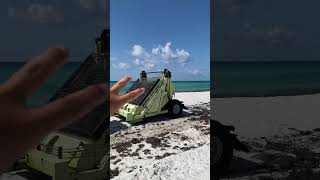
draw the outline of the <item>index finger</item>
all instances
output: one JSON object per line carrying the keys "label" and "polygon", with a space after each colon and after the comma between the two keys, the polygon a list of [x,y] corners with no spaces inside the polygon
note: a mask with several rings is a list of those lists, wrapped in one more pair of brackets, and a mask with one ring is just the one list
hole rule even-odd
{"label": "index finger", "polygon": [[19,95],[22,97],[18,97],[24,99],[28,96],[34,93],[53,73],[62,65],[67,62],[68,50],[61,48],[50,48],[48,51],[29,62],[25,65],[10,78],[4,85],[9,91],[14,91],[15,95]]}
{"label": "index finger", "polygon": [[130,82],[132,78],[130,77],[126,77],[120,80],[114,85],[112,86],[111,91],[112,92],[116,92],[114,93],[119,94],[122,89]]}
{"label": "index finger", "polygon": [[124,104],[133,100],[137,98],[144,93],[145,89],[143,88],[139,88],[135,90],[123,95],[119,97],[120,102],[123,104]]}

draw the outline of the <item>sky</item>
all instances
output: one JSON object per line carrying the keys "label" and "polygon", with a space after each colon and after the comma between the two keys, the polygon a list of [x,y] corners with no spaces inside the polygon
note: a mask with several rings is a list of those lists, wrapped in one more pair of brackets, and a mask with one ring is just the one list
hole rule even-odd
{"label": "sky", "polygon": [[39,54],[44,51],[49,47],[60,46],[66,47],[70,49],[71,61],[82,61],[94,50],[95,42],[94,40],[107,25],[109,20],[106,16],[106,0],[70,0],[66,1],[62,0],[28,0],[24,1],[12,0],[2,0],[0,8],[0,20],[2,23],[0,37],[0,62],[9,61],[25,61]]}
{"label": "sky", "polygon": [[269,0],[265,1],[247,0],[214,0],[212,11],[214,19],[212,24],[214,29],[213,36],[213,61],[312,61],[316,61],[320,60],[320,20],[319,22],[320,13],[319,9],[320,5],[320,1],[314,0],[303,1],[293,0]]}
{"label": "sky", "polygon": [[111,75],[111,80],[118,80],[127,75],[137,78],[141,70],[152,71],[158,71],[166,68],[172,72],[173,80],[185,81],[187,80],[192,81],[209,80],[210,74],[210,0],[204,0],[199,1],[193,0],[129,0],[111,0],[110,5],[110,29],[111,57],[110,61]]}

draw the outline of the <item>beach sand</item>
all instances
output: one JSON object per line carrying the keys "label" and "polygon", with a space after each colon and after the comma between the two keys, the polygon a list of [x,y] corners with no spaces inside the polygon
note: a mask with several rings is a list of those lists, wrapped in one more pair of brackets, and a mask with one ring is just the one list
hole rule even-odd
{"label": "beach sand", "polygon": [[167,179],[186,180],[202,179],[203,180],[210,179],[210,150],[209,146],[210,140],[209,118],[210,92],[188,92],[184,93],[176,93],[175,98],[181,100],[189,109],[184,112],[182,117],[175,119],[170,118],[165,115],[153,118],[145,122],[133,126],[114,117],[111,118],[111,167],[113,179],[118,180],[124,179],[149,180]]}
{"label": "beach sand", "polygon": [[235,132],[241,136],[252,137],[269,136],[285,132],[289,128],[296,128],[302,130],[309,130],[320,126],[319,110],[320,104],[320,94],[313,95],[288,96],[268,97],[260,97],[226,98],[221,98],[211,99],[213,112],[212,117],[220,122],[227,124],[231,124],[237,127]]}
{"label": "beach sand", "polygon": [[313,95],[286,96],[270,97],[253,97],[231,98],[221,98],[211,99],[212,118],[226,124],[233,125],[236,129],[235,133],[239,135],[240,140],[249,145],[251,149],[250,153],[235,152],[230,175],[225,179],[275,179],[280,178],[295,179],[303,179],[307,177],[313,177],[310,179],[320,179],[319,171],[320,159],[320,120],[319,116],[320,98],[320,94]]}
{"label": "beach sand", "polygon": [[[111,174],[115,180],[127,179],[134,180],[161,180],[159,179],[192,180],[197,179],[206,180],[210,180],[210,131],[209,127],[210,121],[210,102],[210,92],[186,92],[184,93],[176,93],[175,99],[181,100],[189,109],[184,111],[182,117],[175,119],[170,118],[165,115],[159,116],[133,126],[126,122],[122,121],[115,117],[111,117],[110,128],[111,132],[110,139],[111,150],[110,154],[111,160]],[[5,172],[0,178],[1,179],[22,180],[20,179],[27,179],[17,175],[11,175]]]}

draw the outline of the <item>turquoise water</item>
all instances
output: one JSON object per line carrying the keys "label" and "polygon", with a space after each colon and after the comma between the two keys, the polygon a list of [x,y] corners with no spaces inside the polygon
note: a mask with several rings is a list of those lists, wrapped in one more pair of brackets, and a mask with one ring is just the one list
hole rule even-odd
{"label": "turquoise water", "polygon": [[[176,92],[189,92],[210,91],[210,81],[174,81],[175,86],[176,90]],[[123,90],[124,92],[135,82],[132,82],[127,85],[127,87]],[[115,81],[111,81],[111,86],[115,84],[116,83]]]}
{"label": "turquoise water", "polygon": [[[39,106],[43,104],[46,104],[53,95],[63,84],[67,79],[76,69],[80,64],[78,63],[70,63],[65,65],[54,74],[33,96],[29,99],[27,104],[30,106]],[[22,65],[23,67],[23,63],[0,63],[0,84],[4,82],[9,79],[11,75],[15,73]]]}
{"label": "turquoise water", "polygon": [[[227,62],[221,63],[222,62],[212,64],[211,69],[211,79],[213,83],[206,81],[175,81],[177,92],[188,91],[208,91],[212,87],[211,96],[214,97],[257,96],[266,96],[289,95],[319,93],[320,91],[320,62]],[[72,73],[81,63],[69,63],[61,68],[57,73],[53,75],[45,85],[30,99],[28,104],[32,106],[37,106],[46,103],[50,98],[63,84]],[[6,80],[17,70],[24,64],[21,63],[0,63],[0,83],[2,83]],[[113,84],[116,82],[110,82]]]}
{"label": "turquoise water", "polygon": [[[32,107],[41,105],[46,104],[53,95],[63,84],[75,70],[79,67],[80,63],[69,63],[65,65],[54,74],[43,87],[40,88],[38,92],[28,100],[28,105]],[[175,82],[176,86],[176,90],[179,92],[184,91],[210,91],[210,81],[179,81]],[[21,67],[24,63],[0,63],[0,84],[9,79],[11,75]],[[130,84],[123,90],[126,91]],[[112,86],[115,82],[111,82]]]}
{"label": "turquoise water", "polygon": [[320,62],[219,62],[217,63],[211,64],[211,79],[214,83],[211,84],[212,91],[211,92],[211,96],[220,97],[250,96],[266,96],[289,95],[307,94],[320,92]]}

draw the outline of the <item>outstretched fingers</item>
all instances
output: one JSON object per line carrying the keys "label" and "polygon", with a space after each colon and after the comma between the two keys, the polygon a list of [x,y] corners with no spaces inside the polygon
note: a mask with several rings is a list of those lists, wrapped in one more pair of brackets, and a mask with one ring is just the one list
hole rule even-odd
{"label": "outstretched fingers", "polygon": [[40,88],[44,83],[59,67],[67,62],[68,54],[68,50],[61,48],[50,48],[47,52],[35,58],[24,66],[17,72],[3,85],[9,92],[13,92],[18,97],[16,98],[21,98],[26,99],[30,95]]}
{"label": "outstretched fingers", "polygon": [[133,100],[137,98],[145,92],[145,89],[143,88],[139,88],[135,90],[125,94],[121,96],[119,96],[119,101],[123,104],[124,104]]}
{"label": "outstretched fingers", "polygon": [[130,77],[126,77],[124,78],[119,81],[114,85],[113,86],[111,89],[111,93],[119,94],[122,89],[130,82],[132,78]]}
{"label": "outstretched fingers", "polygon": [[52,130],[63,127],[72,123],[80,119],[99,105],[107,101],[107,94],[109,90],[108,85],[103,84],[96,85],[90,86],[84,89],[60,99],[53,102],[42,108],[37,109],[33,110],[36,117],[37,122],[33,122],[39,127],[46,127],[47,130]]}

